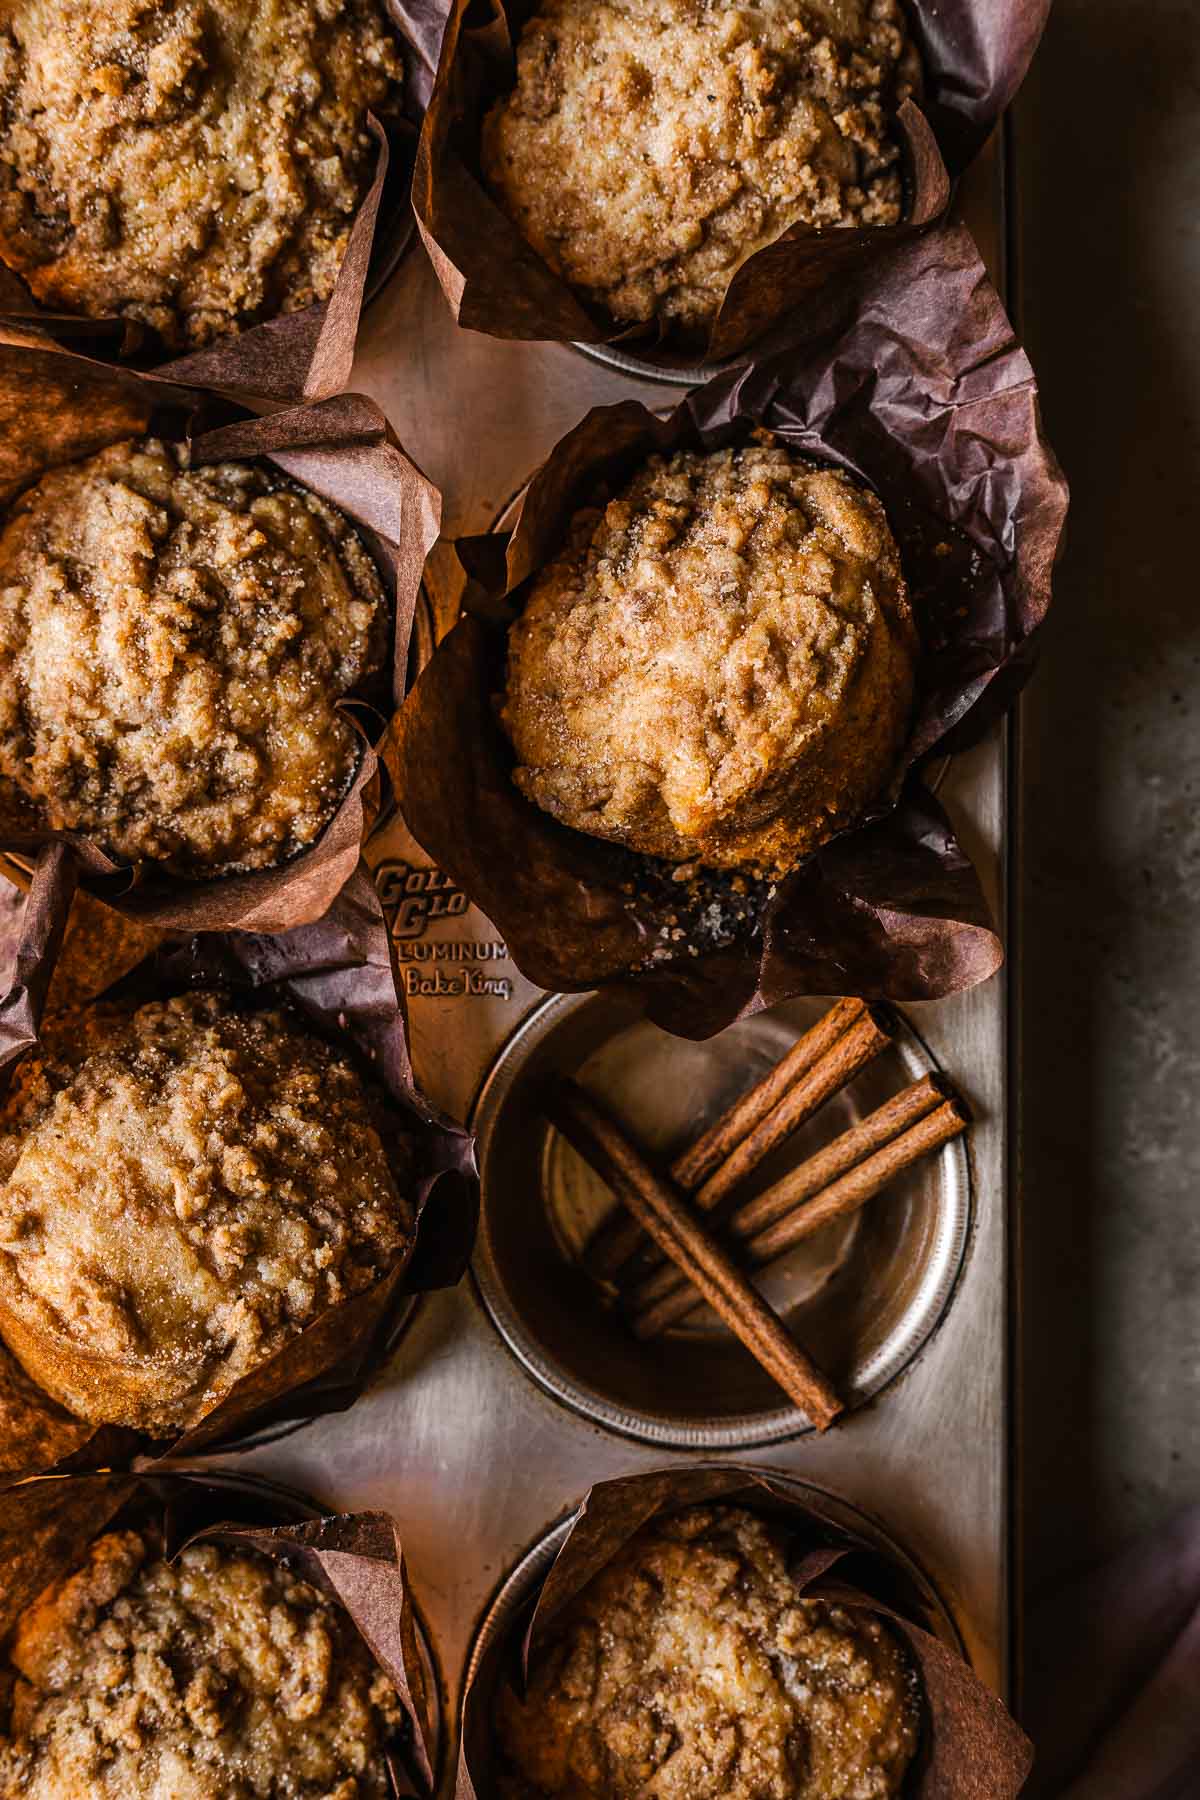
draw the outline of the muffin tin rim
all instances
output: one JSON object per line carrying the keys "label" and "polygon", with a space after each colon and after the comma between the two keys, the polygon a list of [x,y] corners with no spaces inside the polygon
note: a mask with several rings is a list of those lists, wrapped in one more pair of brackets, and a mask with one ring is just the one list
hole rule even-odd
{"label": "muffin tin rim", "polygon": [[[470,1269],[475,1291],[492,1326],[525,1375],[558,1404],[608,1433],[661,1449],[712,1453],[748,1451],[812,1435],[812,1426],[790,1405],[704,1422],[632,1410],[608,1399],[596,1388],[577,1382],[556,1364],[510,1302],[491,1247],[488,1210],[490,1140],[499,1116],[528,1053],[549,1038],[562,1019],[605,1000],[603,993],[551,994],[535,1005],[500,1046],[477,1089],[467,1126],[476,1135],[481,1176],[480,1222]],[[970,1157],[961,1138],[946,1144],[929,1166],[940,1171],[939,1186],[944,1211],[928,1258],[934,1274],[921,1282],[902,1325],[857,1375],[849,1392],[846,1421],[893,1387],[920,1359],[951,1310],[973,1236],[976,1208]],[[926,1042],[903,1014],[898,1014],[902,1028],[894,1043],[911,1081],[940,1067]]]}

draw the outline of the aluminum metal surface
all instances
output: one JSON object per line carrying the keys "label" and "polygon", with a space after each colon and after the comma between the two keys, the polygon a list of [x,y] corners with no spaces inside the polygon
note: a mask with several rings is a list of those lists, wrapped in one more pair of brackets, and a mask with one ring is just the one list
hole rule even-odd
{"label": "aluminum metal surface", "polygon": [[[409,1568],[445,1683],[446,1717],[453,1718],[477,1623],[504,1575],[595,1480],[698,1455],[631,1441],[560,1405],[516,1362],[469,1282],[422,1301],[389,1368],[352,1410],[226,1462],[282,1479],[341,1509],[385,1508],[401,1521]],[[976,1212],[954,1303],[922,1355],[883,1391],[826,1434],[739,1451],[736,1460],[812,1482],[871,1514],[918,1561],[942,1596],[976,1670],[1000,1692],[1008,1688],[1010,1649],[1006,984],[1002,978],[952,1000],[906,1009],[916,1031],[968,1096],[977,1119],[968,1144]],[[664,390],[558,345],[500,341],[454,328],[426,259],[412,254],[368,312],[353,385],[378,399],[408,450],[445,492],[444,525],[449,533],[486,530],[556,440],[591,407],[632,395],[661,404]],[[465,1118],[502,1044],[544,997],[516,971],[493,927],[437,872],[394,819],[374,839],[369,853],[391,916],[408,995],[417,1072],[434,1101]],[[1006,739],[1000,731],[950,766],[941,794],[979,867],[998,918],[1005,893]],[[995,273],[1002,275],[1002,163],[998,151],[978,162],[962,192],[966,211]],[[430,595],[439,630],[447,626],[455,595],[447,558],[437,559]]]}
{"label": "aluminum metal surface", "polygon": [[735,357],[692,366],[664,367],[626,352],[616,345],[577,342],[572,347],[578,352],[624,375],[637,379],[657,382],[669,386],[688,388],[701,384],[719,372],[734,365],[739,359]]}
{"label": "aluminum metal surface", "polygon": [[[630,1004],[604,995],[557,995],[537,1006],[506,1044],[484,1083],[473,1114],[482,1174],[482,1217],[474,1271],[481,1298],[513,1354],[555,1399],[612,1430],[661,1447],[724,1451],[785,1441],[810,1427],[716,1319],[702,1312],[648,1345],[639,1344],[578,1263],[583,1246],[612,1203],[605,1186],[539,1114],[546,1083],[571,1075],[631,1125],[639,1141],[665,1161],[765,1072],[825,1010],[825,1002],[797,1000],[746,1020],[704,1043],[682,1043],[646,1022]],[[893,1183],[886,1199],[837,1222],[778,1261],[758,1281],[768,1300],[833,1381],[849,1408],[863,1405],[904,1371],[927,1343],[950,1303],[967,1245],[971,1212],[968,1158],[961,1138]],[[925,1044],[901,1021],[894,1044],[765,1163],[745,1191],[747,1198],[906,1085],[937,1068]]]}

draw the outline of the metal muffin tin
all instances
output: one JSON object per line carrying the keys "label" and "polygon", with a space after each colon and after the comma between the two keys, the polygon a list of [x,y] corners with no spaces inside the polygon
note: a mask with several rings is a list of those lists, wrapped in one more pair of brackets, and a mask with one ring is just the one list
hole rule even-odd
{"label": "metal muffin tin", "polygon": [[[539,1094],[546,1077],[574,1076],[631,1125],[640,1141],[665,1161],[768,1069],[825,1009],[823,1002],[797,1000],[739,1024],[702,1044],[681,1042],[640,1018],[632,1005],[605,995],[557,995],[536,1008],[513,1034],[486,1078],[471,1120],[478,1135],[483,1202],[474,1277],[494,1324],[522,1365],[554,1398],[612,1431],[668,1448],[724,1451],[782,1442],[808,1425],[721,1324],[703,1312],[648,1345],[638,1343],[579,1266],[578,1254],[612,1202],[600,1180],[539,1114]],[[969,1239],[970,1183],[967,1155],[960,1138],[893,1184],[886,1199],[830,1226],[771,1267],[759,1286],[853,1408],[881,1392],[919,1353],[949,1304]],[[910,1027],[902,1026],[894,1045],[755,1173],[755,1190],[936,1064]]]}
{"label": "metal muffin tin", "polygon": [[[926,1056],[953,1076],[977,1115],[969,1140],[923,1168],[907,1206],[936,1221],[911,1294],[890,1328],[853,1363],[854,1409],[822,1438],[746,1386],[747,1368],[705,1328],[677,1336],[669,1355],[715,1358],[717,1392],[695,1407],[614,1398],[599,1352],[576,1366],[547,1353],[545,1320],[513,1303],[502,1278],[502,1186],[513,1174],[492,1163],[526,1062],[573,1022],[603,1018],[608,1002],[547,998],[520,975],[490,923],[440,874],[393,816],[378,829],[368,853],[390,917],[408,997],[416,1072],[436,1104],[481,1126],[490,1194],[475,1280],[420,1302],[387,1369],[354,1407],[266,1445],[213,1461],[284,1481],[341,1510],[386,1509],[401,1522],[409,1568],[441,1679],[444,1719],[455,1720],[471,1648],[514,1604],[553,1543],[546,1535],[596,1479],[717,1455],[832,1493],[923,1571],[978,1674],[1007,1695],[1013,1654],[1009,1336],[1013,1304],[1006,979],[949,1000],[910,1008],[891,1090]],[[406,447],[444,491],[446,534],[486,531],[554,443],[592,406],[632,396],[662,406],[670,391],[615,353],[579,355],[571,346],[500,341],[454,328],[426,259],[410,256],[370,308],[351,385],[380,402]],[[1002,921],[1008,876],[1010,736],[1004,728],[949,766],[941,789]],[[996,141],[964,181],[959,200],[997,280],[1003,283],[1004,151]],[[421,650],[451,622],[459,594],[450,557],[434,557]],[[782,1042],[806,1014],[802,1003],[744,1027],[747,1042]],[[535,1140],[522,1148],[527,1205],[542,1205],[535,1187],[564,1173],[540,1167]],[[887,1198],[842,1247],[848,1266],[897,1202]],[[812,1270],[795,1312],[798,1325],[820,1294]],[[453,1755],[442,1757],[442,1795],[453,1792]],[[645,1353],[649,1394],[654,1360],[667,1353],[661,1343]],[[866,1103],[858,1083],[845,1104]]]}
{"label": "metal muffin tin", "polygon": [[658,365],[612,344],[576,342],[573,346],[579,353],[623,375],[640,380],[654,380],[670,386],[690,388],[702,383],[721,370],[734,366],[738,359],[734,357],[708,364],[675,367]]}

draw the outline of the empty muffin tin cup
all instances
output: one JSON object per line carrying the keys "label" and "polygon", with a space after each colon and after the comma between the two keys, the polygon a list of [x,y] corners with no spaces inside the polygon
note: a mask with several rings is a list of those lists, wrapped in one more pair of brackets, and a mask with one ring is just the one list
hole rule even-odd
{"label": "empty muffin tin cup", "polygon": [[[596,1423],[640,1441],[679,1448],[720,1450],[776,1443],[809,1429],[808,1423],[714,1314],[698,1311],[649,1343],[638,1340],[601,1286],[581,1267],[580,1252],[613,1202],[607,1187],[542,1115],[542,1101],[553,1082],[571,1076],[607,1106],[651,1155],[664,1164],[762,1076],[827,1009],[829,1001],[798,1000],[747,1019],[701,1044],[673,1037],[645,1021],[632,1003],[608,994],[554,995],[534,1010],[504,1046],[483,1085],[473,1113],[482,1175],[481,1223],[473,1267],[480,1294],[498,1332],[529,1374],[557,1400]],[[764,1295],[853,1409],[879,1393],[914,1360],[946,1312],[964,1258],[971,1217],[969,1161],[961,1138],[906,1171],[856,1214],[835,1221],[755,1277]],[[902,1019],[892,1044],[760,1166],[744,1189],[747,1196],[767,1185],[899,1090],[937,1068],[925,1045]]]}

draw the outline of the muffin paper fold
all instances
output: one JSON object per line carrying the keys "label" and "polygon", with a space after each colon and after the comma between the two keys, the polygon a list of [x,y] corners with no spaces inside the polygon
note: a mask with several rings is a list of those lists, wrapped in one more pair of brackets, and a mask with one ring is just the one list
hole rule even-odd
{"label": "muffin paper fold", "polygon": [[407,1741],[387,1758],[395,1796],[429,1794],[434,1783],[437,1747],[432,1694],[420,1648],[411,1589],[397,1526],[385,1513],[330,1514],[304,1496],[270,1481],[214,1471],[141,1475],[98,1473],[38,1480],[0,1494],[0,1563],[6,1574],[0,1593],[0,1648],[21,1615],[46,1587],[75,1570],[91,1542],[108,1530],[132,1528],[154,1531],[169,1560],[189,1544],[206,1541],[250,1549],[282,1563],[340,1605],[395,1689],[408,1724]]}
{"label": "muffin paper fold", "polygon": [[0,263],[0,327],[29,332],[37,341],[75,346],[98,358],[160,374],[190,385],[282,403],[327,398],[348,387],[363,307],[397,268],[416,235],[410,195],[417,136],[432,92],[450,0],[386,0],[383,9],[402,42],[407,75],[401,116],[387,127],[368,113],[368,126],[377,147],[373,179],[356,212],[339,274],[327,301],[247,327],[197,351],[169,358],[153,330],[119,317],[95,318],[56,311],[39,304],[18,274]]}
{"label": "muffin paper fold", "polygon": [[500,337],[614,344],[664,369],[731,357],[825,289],[851,280],[897,246],[912,240],[947,211],[953,182],[981,147],[1023,80],[1048,16],[1050,0],[915,0],[905,8],[926,70],[922,103],[904,102],[896,115],[906,167],[907,217],[896,226],[869,228],[791,227],[739,265],[702,343],[685,342],[653,325],[623,325],[578,295],[531,247],[488,190],[480,168],[480,131],[485,113],[515,85],[515,49],[523,26],[537,9],[533,0],[455,0],[443,42],[437,80],[422,128],[413,182],[413,202],[420,230],[448,303],[459,325]]}
{"label": "muffin paper fold", "polygon": [[[0,1488],[34,1474],[67,1467],[154,1466],[163,1461],[259,1439],[262,1434],[349,1407],[389,1358],[415,1294],[456,1283],[466,1268],[473,1242],[479,1200],[472,1138],[433,1110],[415,1085],[389,935],[376,892],[365,870],[358,870],[321,921],[278,935],[242,933],[164,936],[156,951],[127,972],[120,942],[114,948],[116,980],[103,989],[104,997],[139,1003],[201,986],[217,986],[270,1003],[289,1002],[323,1035],[353,1052],[361,1070],[391,1101],[396,1123],[414,1143],[415,1175],[408,1197],[416,1215],[414,1232],[391,1268],[375,1285],[321,1313],[291,1341],[249,1373],[200,1421],[169,1443],[155,1443],[125,1428],[92,1427],[74,1418],[30,1381],[0,1340]],[[6,992],[0,995],[0,1083],[35,1045],[73,888],[72,863],[60,845],[43,851],[25,907]]]}
{"label": "muffin paper fold", "polygon": [[[853,1612],[880,1615],[904,1640],[920,1673],[924,1702],[921,1742],[903,1790],[913,1800],[1010,1800],[1021,1792],[1032,1763],[1032,1746],[993,1693],[973,1673],[952,1642],[952,1628],[936,1618],[936,1604],[924,1581],[868,1540],[851,1536],[834,1508],[825,1508],[818,1493],[746,1468],[701,1466],[648,1472],[598,1483],[583,1497],[551,1567],[510,1623],[490,1642],[471,1670],[465,1697],[455,1800],[498,1800],[497,1753],[490,1723],[497,1688],[507,1681],[520,1693],[532,1658],[571,1599],[619,1554],[641,1528],[663,1515],[696,1505],[733,1505],[769,1516],[794,1534],[797,1556],[794,1571],[797,1594],[833,1601]],[[940,1636],[926,1627],[941,1625]]]}
{"label": "muffin paper fold", "polygon": [[20,796],[0,794],[0,851],[30,856],[56,837],[69,845],[87,890],[145,925],[184,930],[285,931],[320,917],[357,866],[361,845],[386,804],[387,792],[373,747],[405,688],[411,632],[424,561],[438,534],[441,496],[402,449],[375,402],[355,393],[257,418],[191,388],[115,369],[57,348],[41,349],[0,329],[0,508],[50,469],[91,456],[110,444],[149,433],[189,444],[194,464],[263,458],[351,518],[376,565],[394,616],[386,667],[342,703],[362,743],[356,774],[327,825],[309,848],[273,869],[192,880],[146,862],[136,867],[114,861],[96,843],[76,833],[53,834],[40,825]]}
{"label": "muffin paper fold", "polygon": [[[546,989],[577,992],[607,985],[638,992],[653,1021],[684,1036],[706,1037],[741,1016],[799,994],[844,993],[901,1001],[936,998],[980,983],[999,967],[1003,954],[976,871],[923,775],[930,760],[976,741],[1029,676],[1034,638],[1049,605],[1051,576],[1066,513],[1066,487],[1040,425],[1035,378],[966,230],[950,226],[912,242],[877,271],[856,305],[844,292],[801,341],[715,378],[662,419],[634,400],[591,411],[553,450],[526,490],[512,532],[459,543],[469,580],[464,613],[415,683],[384,749],[410,830],[437,865],[464,889],[498,929],[523,973]],[[668,867],[562,825],[521,796],[510,778],[515,757],[495,718],[494,699],[503,687],[507,625],[521,609],[524,584],[558,553],[573,511],[614,490],[649,454],[737,445],[761,425],[794,450],[848,469],[881,497],[899,545],[922,642],[915,713],[901,764],[871,815],[818,850],[778,883],[740,896],[718,878],[700,881],[690,901]],[[712,911],[750,915],[721,934],[705,933]]]}

